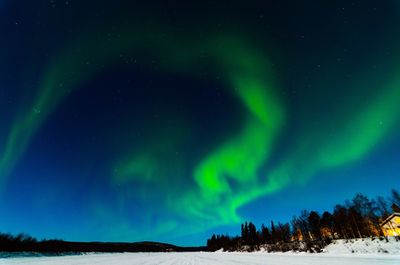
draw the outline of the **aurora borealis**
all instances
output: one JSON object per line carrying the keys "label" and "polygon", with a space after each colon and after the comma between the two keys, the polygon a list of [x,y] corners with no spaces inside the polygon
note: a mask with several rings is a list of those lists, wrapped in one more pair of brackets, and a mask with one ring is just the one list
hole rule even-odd
{"label": "aurora borealis", "polygon": [[319,1],[247,1],[241,4],[230,1],[204,1],[200,4],[148,1],[41,1],[37,3],[20,0],[0,3],[0,26],[4,40],[1,44],[0,101],[0,210],[5,216],[0,219],[0,228],[8,232],[27,232],[37,237],[60,237],[71,240],[137,241],[142,240],[167,241],[184,245],[202,244],[210,232],[232,232],[241,221],[269,222],[265,218],[288,219],[304,208],[326,208],[358,191],[374,197],[400,185],[400,103],[400,6],[394,1]]}

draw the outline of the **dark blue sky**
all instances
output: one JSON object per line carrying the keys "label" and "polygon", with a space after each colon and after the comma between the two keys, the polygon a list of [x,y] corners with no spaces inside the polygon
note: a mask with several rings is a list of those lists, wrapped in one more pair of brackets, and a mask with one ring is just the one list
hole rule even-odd
{"label": "dark blue sky", "polygon": [[185,245],[204,244],[211,233],[238,234],[240,221],[251,220],[258,225],[272,221],[288,221],[303,209],[327,210],[360,192],[372,197],[389,194],[391,188],[399,188],[400,126],[399,33],[400,9],[395,1],[248,1],[239,4],[234,1],[203,1],[199,4],[150,1],[5,1],[0,2],[0,30],[3,40],[0,47],[0,231],[13,233],[26,232],[38,238],[62,238],[68,240],[136,241],[143,240],[164,241]]}

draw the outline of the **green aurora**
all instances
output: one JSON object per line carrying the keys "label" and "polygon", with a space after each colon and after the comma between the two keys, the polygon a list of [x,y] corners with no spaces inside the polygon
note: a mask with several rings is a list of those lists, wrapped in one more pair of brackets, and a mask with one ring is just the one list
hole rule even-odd
{"label": "green aurora", "polygon": [[[224,74],[227,84],[242,102],[248,113],[242,130],[236,136],[222,144],[200,162],[193,172],[193,177],[197,185],[196,190],[184,195],[178,204],[183,203],[187,208],[187,215],[201,217],[215,225],[228,223],[232,221],[238,222],[240,218],[235,211],[240,204],[234,206],[227,212],[225,207],[244,195],[230,189],[228,179],[234,180],[240,187],[247,186],[251,182],[253,187],[246,191],[251,193],[259,184],[257,180],[257,171],[267,159],[273,147],[273,143],[282,127],[284,119],[284,112],[282,104],[276,95],[276,90],[268,59],[247,44],[245,38],[233,37],[209,37],[206,43],[187,43],[173,38],[160,47],[158,40],[149,35],[141,34],[140,40],[131,36],[138,36],[137,32],[122,34],[125,38],[117,42],[109,42],[99,45],[97,40],[91,37],[86,40],[78,39],[77,44],[86,43],[85,49],[76,48],[82,45],[72,45],[64,51],[51,63],[43,77],[37,97],[33,104],[20,115],[21,117],[12,128],[1,161],[1,175],[3,180],[21,156],[37,130],[58,104],[82,83],[107,63],[111,63],[121,53],[136,53],[144,50],[158,54],[168,54],[172,57],[162,58],[168,71],[181,71],[193,68],[202,56],[196,53],[199,46],[208,57],[204,63],[211,63]],[[115,180],[120,182],[133,177],[138,178],[142,181],[149,181],[154,170],[158,167],[157,162],[143,154],[138,154],[133,153],[138,159],[128,160],[127,165],[122,165],[123,170],[114,176]],[[207,213],[211,205],[221,204],[211,213]],[[182,206],[171,205],[173,209]]]}

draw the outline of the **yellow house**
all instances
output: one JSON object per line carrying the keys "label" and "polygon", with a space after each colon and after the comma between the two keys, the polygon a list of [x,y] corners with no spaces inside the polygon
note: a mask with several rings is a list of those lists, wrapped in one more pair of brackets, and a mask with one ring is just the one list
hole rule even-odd
{"label": "yellow house", "polygon": [[400,213],[394,213],[391,215],[381,223],[381,225],[383,232],[385,236],[400,236]]}

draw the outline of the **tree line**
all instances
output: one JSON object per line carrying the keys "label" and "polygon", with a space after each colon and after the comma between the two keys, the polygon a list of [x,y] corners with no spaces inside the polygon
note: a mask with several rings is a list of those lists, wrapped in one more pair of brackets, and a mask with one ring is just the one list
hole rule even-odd
{"label": "tree line", "polygon": [[213,235],[207,242],[207,246],[209,250],[214,251],[219,249],[230,250],[237,250],[242,249],[253,250],[258,248],[262,245],[268,246],[273,250],[287,250],[299,248],[303,245],[299,244],[301,241],[307,250],[314,248],[320,250],[334,239],[348,239],[372,237],[379,237],[384,236],[380,223],[388,217],[392,212],[400,212],[400,195],[398,191],[393,189],[390,197],[386,198],[381,196],[371,199],[360,193],[356,194],[352,200],[346,200],[344,204],[338,204],[334,207],[333,212],[325,211],[321,214],[316,211],[302,210],[298,216],[293,216],[290,222],[283,223],[270,221],[269,225],[263,224],[258,230],[252,222],[246,222],[241,225],[241,231],[240,235],[233,237],[226,235]]}
{"label": "tree line", "polygon": [[394,212],[400,212],[400,195],[398,191],[393,189],[390,197],[386,198],[379,196],[373,200],[362,194],[356,194],[352,200],[346,200],[344,204],[337,204],[332,212],[326,211],[320,214],[316,211],[302,210],[298,216],[293,216],[290,222],[283,223],[271,221],[267,224],[262,224],[259,229],[251,222],[246,222],[241,225],[241,231],[239,236],[219,235],[213,235],[207,242],[207,247],[192,248],[188,247],[179,247],[171,245],[151,242],[131,243],[71,242],[60,240],[38,240],[26,234],[13,235],[0,233],[0,252],[18,252],[22,251],[46,253],[85,252],[109,252],[168,251],[214,251],[219,249],[230,250],[251,250],[258,249],[263,246],[272,251],[304,250],[319,251],[333,239],[347,239],[383,236],[383,232],[379,224]]}

